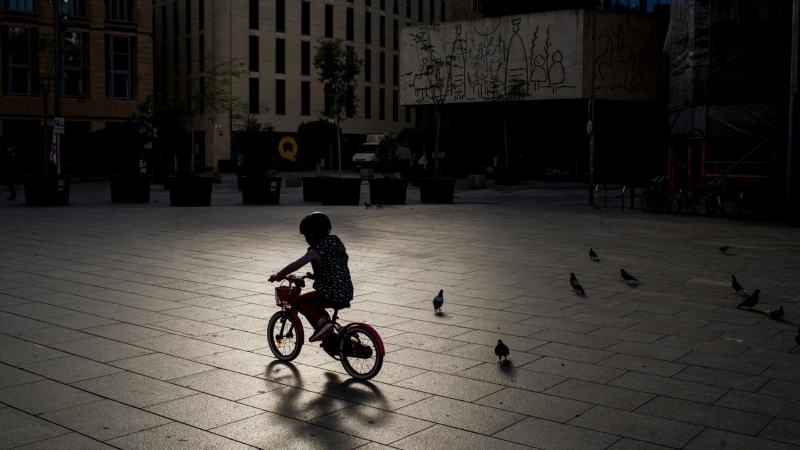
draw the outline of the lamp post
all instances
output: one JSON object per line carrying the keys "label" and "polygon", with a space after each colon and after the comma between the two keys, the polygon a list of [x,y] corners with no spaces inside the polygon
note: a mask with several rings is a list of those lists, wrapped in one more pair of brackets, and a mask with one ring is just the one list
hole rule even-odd
{"label": "lamp post", "polygon": [[[68,16],[60,12],[60,4],[68,5],[69,0],[47,0],[47,3],[53,5],[54,26],[53,33],[54,57],[54,131],[55,129],[55,118],[60,117],[61,113],[60,107],[61,87],[62,80],[60,55],[61,39],[60,20],[67,20]],[[61,147],[60,142],[61,138],[61,134],[55,134],[57,167],[57,174],[61,175],[62,170],[61,157]]]}

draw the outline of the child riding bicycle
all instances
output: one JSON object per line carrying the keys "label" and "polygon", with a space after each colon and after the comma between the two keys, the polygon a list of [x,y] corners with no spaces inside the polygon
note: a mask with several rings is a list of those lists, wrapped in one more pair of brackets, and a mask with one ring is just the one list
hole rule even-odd
{"label": "child riding bicycle", "polygon": [[342,308],[348,306],[353,297],[353,287],[348,266],[348,256],[344,245],[338,237],[330,234],[332,227],[330,220],[324,213],[314,212],[303,218],[299,227],[309,246],[306,254],[277,273],[270,276],[269,282],[281,281],[310,262],[314,272],[313,291],[301,295],[293,300],[293,305],[314,327],[314,332],[308,341],[318,341],[326,338],[333,326],[324,308]]}

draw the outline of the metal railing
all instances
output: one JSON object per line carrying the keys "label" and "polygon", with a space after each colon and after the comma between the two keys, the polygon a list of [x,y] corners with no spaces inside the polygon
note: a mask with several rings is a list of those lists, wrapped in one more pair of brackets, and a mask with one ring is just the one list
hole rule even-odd
{"label": "metal railing", "polygon": [[599,188],[601,185],[604,189],[604,200],[602,208],[606,208],[607,206],[607,196],[608,190],[605,184],[604,183],[600,183],[595,185],[594,194],[594,203],[595,209],[600,209],[601,207],[599,206],[598,199]]}

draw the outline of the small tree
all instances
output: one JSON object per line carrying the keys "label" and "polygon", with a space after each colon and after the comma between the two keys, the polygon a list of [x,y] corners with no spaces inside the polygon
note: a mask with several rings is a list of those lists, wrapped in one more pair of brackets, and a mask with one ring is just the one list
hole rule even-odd
{"label": "small tree", "polygon": [[397,150],[397,139],[388,134],[387,134],[381,139],[376,156],[376,166],[384,178],[395,178],[395,173],[399,169],[400,159]]}
{"label": "small tree", "polygon": [[341,123],[346,120],[347,111],[355,111],[358,103],[357,89],[358,85],[356,78],[361,72],[363,61],[355,53],[353,47],[349,46],[345,47],[341,39],[330,39],[320,38],[315,48],[316,52],[313,61],[314,66],[318,73],[318,81],[326,85],[326,97],[330,106],[329,110],[324,112],[324,116],[334,119],[336,128],[339,177],[341,177],[341,140],[340,131]]}
{"label": "small tree", "polygon": [[[169,91],[151,95],[142,103],[137,106],[137,111],[129,120],[129,136],[125,137],[135,144],[135,154],[125,154],[122,170],[128,171],[130,166],[135,164],[142,155],[148,163],[148,167],[152,167],[157,158],[162,164],[167,155],[162,153],[164,149],[175,149],[180,147],[184,142],[186,118],[186,110],[185,99],[181,98],[175,92]],[[152,144],[150,155],[145,155],[144,149],[148,144]]]}
{"label": "small tree", "polygon": [[[243,156],[243,171],[250,175],[263,175],[274,169],[278,158],[275,145],[274,128],[270,123],[263,124],[258,121],[257,115],[249,102],[238,102],[234,105],[233,116],[237,123],[238,128],[234,143],[234,147],[237,153]],[[260,104],[258,110],[266,112],[268,110],[266,104]]]}
{"label": "small tree", "polygon": [[[317,175],[321,176],[321,168],[319,162],[328,152],[333,143],[333,137],[336,132],[336,127],[326,119],[319,119],[315,121],[304,122],[299,125],[295,136],[298,146],[298,152],[303,161],[309,161],[313,158],[317,168]],[[307,155],[311,155],[310,159]]]}
{"label": "small tree", "polygon": [[420,63],[415,72],[413,71],[405,74],[413,80],[409,87],[415,89],[421,87],[415,83],[419,82],[424,93],[423,97],[417,99],[417,103],[424,103],[428,97],[434,103],[436,118],[435,159],[435,177],[439,178],[439,142],[443,105],[446,104],[452,94],[452,75],[453,63],[457,57],[455,49],[463,45],[466,40],[459,38],[455,39],[449,52],[444,43],[440,49],[432,40],[432,34],[436,34],[438,39],[442,28],[441,24],[433,24],[425,26],[418,27],[416,32],[410,35],[420,57]]}
{"label": "small tree", "polygon": [[[195,168],[194,142],[195,120],[197,116],[210,112],[212,117],[219,113],[232,113],[235,104],[239,101],[239,97],[232,95],[231,88],[233,78],[238,78],[246,72],[245,63],[237,60],[233,59],[214,64],[207,64],[199,69],[199,74],[191,79],[186,91],[186,118],[189,122],[191,149],[191,171]],[[213,58],[208,54],[204,59],[209,62]]]}
{"label": "small tree", "polygon": [[[504,103],[523,100],[529,96],[528,91],[528,86],[526,80],[515,79],[507,86],[502,86],[495,77],[492,87],[494,95],[492,97],[493,101]],[[502,106],[500,107],[503,121],[503,131],[505,154],[505,166],[508,167],[509,165],[508,138],[507,125],[509,113],[509,108]]]}

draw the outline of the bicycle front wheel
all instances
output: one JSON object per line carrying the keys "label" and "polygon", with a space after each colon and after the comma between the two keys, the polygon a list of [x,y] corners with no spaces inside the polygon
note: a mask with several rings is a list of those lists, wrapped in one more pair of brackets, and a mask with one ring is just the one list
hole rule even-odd
{"label": "bicycle front wheel", "polygon": [[267,337],[270,349],[275,357],[282,361],[290,361],[295,359],[299,354],[303,343],[299,341],[297,325],[290,314],[285,311],[279,311],[272,316],[268,324],[267,331]]}
{"label": "bicycle front wheel", "polygon": [[687,203],[690,212],[695,215],[699,214],[701,208],[700,201],[697,197],[689,197]]}
{"label": "bicycle front wheel", "polygon": [[361,380],[368,380],[376,376],[379,372],[381,368],[383,360],[376,337],[371,332],[364,328],[359,326],[355,326],[346,330],[341,337],[340,352],[342,365],[347,373],[354,378]]}
{"label": "bicycle front wheel", "polygon": [[646,212],[650,209],[649,204],[649,193],[646,189],[641,193],[640,200],[640,205],[642,212]]}

